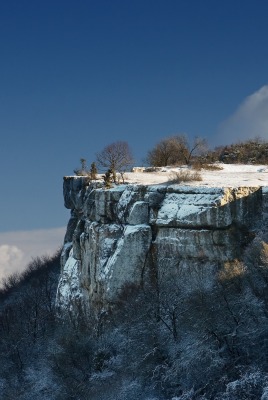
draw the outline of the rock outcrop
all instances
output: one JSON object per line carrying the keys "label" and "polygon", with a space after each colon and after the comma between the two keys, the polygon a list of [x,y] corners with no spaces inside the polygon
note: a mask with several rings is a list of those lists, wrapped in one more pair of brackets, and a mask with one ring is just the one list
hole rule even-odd
{"label": "rock outcrop", "polygon": [[107,190],[101,187],[101,183],[89,183],[86,177],[64,177],[64,194],[65,206],[71,210],[71,217],[67,229],[62,257],[62,269],[57,296],[58,307],[63,311],[76,312],[81,308],[87,310],[92,306],[101,308],[113,303],[124,286],[129,284],[144,285],[152,280],[163,281],[168,276],[187,281],[187,276],[193,278],[202,268],[202,275],[206,284],[213,279],[213,272],[222,263],[238,258],[244,245],[251,239],[252,229],[263,216],[262,202],[265,198],[265,212],[267,212],[268,195],[266,191],[259,187],[217,188],[170,185],[119,185]]}

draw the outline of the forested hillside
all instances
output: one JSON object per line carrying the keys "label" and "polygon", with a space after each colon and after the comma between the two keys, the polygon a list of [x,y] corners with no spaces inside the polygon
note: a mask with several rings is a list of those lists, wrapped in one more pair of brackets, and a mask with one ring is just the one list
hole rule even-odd
{"label": "forested hillside", "polygon": [[190,269],[185,279],[170,280],[160,287],[156,283],[145,287],[127,285],[110,311],[94,310],[91,315],[84,315],[81,311],[76,320],[56,316],[55,300],[59,271],[59,254],[50,259],[44,258],[34,260],[22,277],[10,277],[1,293],[0,340],[1,361],[0,372],[1,399],[78,400],[120,400],[221,399],[225,400],[258,399],[267,399],[268,393],[268,258],[267,231],[261,225],[254,240],[243,252],[243,259],[219,266],[215,285],[206,285],[204,270],[201,263],[197,267],[200,272],[198,282],[192,282]]}

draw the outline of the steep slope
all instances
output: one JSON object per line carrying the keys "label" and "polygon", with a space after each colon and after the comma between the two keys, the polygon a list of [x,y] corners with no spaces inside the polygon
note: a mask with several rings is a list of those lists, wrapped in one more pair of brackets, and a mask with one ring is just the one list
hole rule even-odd
{"label": "steep slope", "polygon": [[159,284],[172,276],[176,279],[195,280],[202,268],[203,284],[208,286],[213,283],[213,271],[225,262],[239,258],[242,247],[253,238],[252,228],[263,216],[263,202],[265,191],[259,187],[243,187],[231,188],[182,186],[178,185],[119,185],[108,190],[100,187],[100,183],[89,183],[87,177],[64,177],[64,194],[65,206],[71,210],[71,216],[66,233],[64,249],[62,255],[62,269],[57,296],[57,303],[60,310],[76,313],[81,307],[86,310],[92,306],[99,309],[113,303],[126,284],[145,285],[153,282]]}

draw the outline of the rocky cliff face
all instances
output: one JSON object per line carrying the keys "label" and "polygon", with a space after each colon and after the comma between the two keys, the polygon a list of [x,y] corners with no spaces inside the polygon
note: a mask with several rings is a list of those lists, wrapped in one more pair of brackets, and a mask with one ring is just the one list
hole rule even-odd
{"label": "rocky cliff face", "polygon": [[160,284],[168,277],[188,281],[202,278],[202,284],[209,286],[213,279],[213,273],[223,262],[239,258],[242,248],[251,238],[251,229],[263,216],[263,198],[267,204],[267,192],[258,187],[218,188],[166,185],[147,186],[139,185],[122,185],[106,190],[95,184],[88,184],[87,177],[64,177],[64,194],[65,206],[71,210],[71,217],[67,229],[62,257],[62,269],[57,296],[57,304],[62,311],[76,312],[79,308],[102,307],[113,303],[125,284],[148,284],[151,280]]}

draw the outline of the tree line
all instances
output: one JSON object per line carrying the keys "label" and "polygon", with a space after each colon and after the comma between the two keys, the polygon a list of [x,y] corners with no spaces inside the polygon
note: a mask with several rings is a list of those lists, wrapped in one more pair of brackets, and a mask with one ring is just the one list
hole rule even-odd
{"label": "tree line", "polygon": [[[192,141],[184,134],[180,134],[163,138],[148,151],[145,160],[145,164],[152,167],[178,166],[182,165],[193,166],[204,168],[209,164],[220,162],[225,163],[268,164],[268,142],[257,138],[224,146],[219,146],[210,150],[206,139],[199,137],[194,138]],[[81,167],[74,170],[76,175],[87,176],[94,181],[97,177],[98,169],[106,171],[103,177],[106,186],[109,187],[112,182],[115,183],[121,180],[124,184],[124,178],[125,174],[134,164],[134,158],[132,152],[128,143],[124,141],[118,141],[105,146],[102,151],[96,153],[96,161],[92,162],[89,170],[86,164],[86,159],[81,158]]]}

